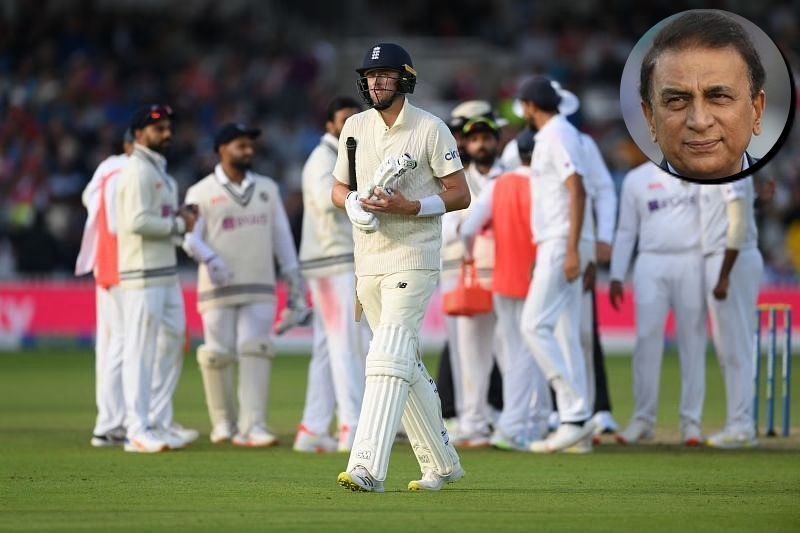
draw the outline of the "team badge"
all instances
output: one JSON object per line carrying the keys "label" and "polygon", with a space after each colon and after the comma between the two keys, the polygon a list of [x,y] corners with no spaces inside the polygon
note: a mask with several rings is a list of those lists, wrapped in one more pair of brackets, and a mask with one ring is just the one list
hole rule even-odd
{"label": "team badge", "polygon": [[259,195],[260,199],[264,202],[267,202],[269,197],[267,193],[268,192],[262,191]]}

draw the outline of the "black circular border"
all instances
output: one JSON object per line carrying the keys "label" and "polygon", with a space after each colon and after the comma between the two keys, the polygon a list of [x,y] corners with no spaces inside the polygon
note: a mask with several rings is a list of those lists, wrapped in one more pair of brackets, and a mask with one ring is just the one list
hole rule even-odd
{"label": "black circular border", "polygon": [[[765,166],[777,153],[786,141],[790,133],[795,117],[798,97],[793,74],[789,63],[784,53],[776,43],[773,38],[757,25],[753,24],[757,27],[771,40],[773,44],[780,54],[786,67],[789,79],[790,91],[792,98],[783,130],[776,141],[766,154],[753,165],[742,171],[736,174],[722,178],[710,179],[705,179],[691,178],[674,173],[667,169],[661,169],[670,174],[682,180],[703,185],[705,184],[710,185],[734,182],[754,174]],[[626,128],[634,143],[636,142],[626,121]],[[648,158],[652,162],[657,163]],[[725,11],[717,9],[719,11]]]}

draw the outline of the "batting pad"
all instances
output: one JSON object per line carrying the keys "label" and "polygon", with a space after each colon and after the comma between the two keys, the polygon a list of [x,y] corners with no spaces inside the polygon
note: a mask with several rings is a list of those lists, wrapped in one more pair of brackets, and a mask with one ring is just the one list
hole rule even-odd
{"label": "batting pad", "polygon": [[234,368],[235,356],[229,353],[217,352],[204,345],[199,345],[197,352],[197,358],[201,371],[204,387],[207,406],[212,427],[223,422],[231,422],[235,419],[236,411],[234,392]]}
{"label": "batting pad", "polygon": [[453,473],[459,461],[458,454],[450,442],[448,433],[444,426],[441,414],[441,403],[435,383],[428,373],[422,362],[416,362],[415,375],[409,390],[409,397],[402,420],[414,452],[423,473],[427,470],[433,470],[441,476],[447,476]]}
{"label": "batting pad", "polygon": [[372,375],[366,377],[366,386],[360,416],[348,465],[347,471],[351,471],[356,466],[360,465],[366,468],[376,481],[382,481],[386,479],[391,450],[408,397],[408,382],[397,377]]}
{"label": "batting pad", "polygon": [[239,360],[239,397],[240,413],[238,426],[240,433],[245,435],[256,426],[266,429],[266,417],[269,394],[270,379],[274,352],[271,341],[265,338],[242,343]]}
{"label": "batting pad", "polygon": [[366,384],[363,403],[348,466],[348,471],[359,465],[365,467],[377,482],[386,479],[391,449],[408,397],[409,384],[416,362],[417,340],[415,334],[406,327],[395,324],[381,324],[375,332],[366,361]]}

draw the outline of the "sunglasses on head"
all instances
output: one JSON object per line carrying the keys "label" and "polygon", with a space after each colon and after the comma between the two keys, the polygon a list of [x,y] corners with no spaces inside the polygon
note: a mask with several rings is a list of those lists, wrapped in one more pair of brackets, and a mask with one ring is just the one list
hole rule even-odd
{"label": "sunglasses on head", "polygon": [[150,119],[155,120],[159,120],[163,118],[167,118],[172,117],[174,113],[171,107],[167,105],[152,105],[150,108],[149,115]]}

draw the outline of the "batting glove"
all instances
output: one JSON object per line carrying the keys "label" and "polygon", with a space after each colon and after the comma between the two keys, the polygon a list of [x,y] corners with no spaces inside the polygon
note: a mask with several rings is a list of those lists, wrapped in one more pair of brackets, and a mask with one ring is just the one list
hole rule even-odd
{"label": "batting glove", "polygon": [[378,229],[379,221],[374,214],[364,210],[359,201],[359,197],[357,191],[351,191],[346,198],[345,205],[346,211],[353,225],[365,233],[372,233]]}
{"label": "batting glove", "polygon": [[232,280],[233,276],[223,260],[218,256],[215,255],[205,262],[209,277],[213,285],[218,287],[228,285]]}

